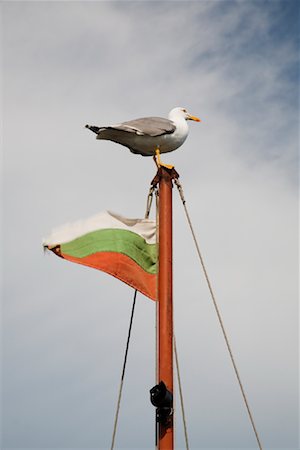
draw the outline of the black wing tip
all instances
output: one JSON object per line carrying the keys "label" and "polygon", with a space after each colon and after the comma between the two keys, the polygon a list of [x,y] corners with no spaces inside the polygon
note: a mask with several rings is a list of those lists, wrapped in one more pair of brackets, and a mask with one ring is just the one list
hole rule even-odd
{"label": "black wing tip", "polygon": [[91,129],[90,130],[97,134],[99,133],[100,129],[99,127],[93,126],[87,124],[86,123],[85,128]]}

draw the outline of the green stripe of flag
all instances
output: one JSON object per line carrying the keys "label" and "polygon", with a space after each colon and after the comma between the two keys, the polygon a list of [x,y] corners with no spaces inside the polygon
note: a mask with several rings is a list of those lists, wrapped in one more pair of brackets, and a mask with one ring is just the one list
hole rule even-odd
{"label": "green stripe of flag", "polygon": [[91,232],[67,243],[61,244],[61,253],[80,258],[99,252],[113,252],[125,254],[132,259],[147,272],[152,274],[156,274],[157,248],[156,244],[149,244],[139,235],[130,231],[119,229],[104,229]]}

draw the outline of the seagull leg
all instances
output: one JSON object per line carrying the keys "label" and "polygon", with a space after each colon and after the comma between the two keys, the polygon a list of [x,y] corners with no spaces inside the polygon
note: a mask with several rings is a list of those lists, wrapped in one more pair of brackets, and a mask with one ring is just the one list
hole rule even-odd
{"label": "seagull leg", "polygon": [[153,157],[156,164],[158,168],[161,167],[165,167],[169,169],[173,169],[175,167],[172,165],[165,164],[161,162],[160,153],[160,151],[158,147],[157,147],[155,152],[155,156]]}
{"label": "seagull leg", "polygon": [[153,158],[154,161],[158,169],[159,169],[159,165],[156,158],[156,155],[154,155]]}

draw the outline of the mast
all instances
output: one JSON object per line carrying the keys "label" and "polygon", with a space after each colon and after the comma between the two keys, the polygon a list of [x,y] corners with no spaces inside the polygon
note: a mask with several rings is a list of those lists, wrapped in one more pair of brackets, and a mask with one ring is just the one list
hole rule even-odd
{"label": "mast", "polygon": [[[173,394],[173,308],[172,249],[172,177],[168,169],[161,167],[159,186],[159,264],[158,287],[158,307],[159,311],[158,316],[158,374],[159,382],[163,381],[169,392]],[[172,411],[166,423],[159,423],[158,446],[159,450],[172,450],[174,446],[174,437],[173,416]]]}
{"label": "mast", "polygon": [[159,264],[158,287],[158,384],[150,390],[152,404],[157,407],[156,412],[156,435],[157,446],[159,450],[173,450],[174,446],[173,401],[173,310],[172,249],[172,195],[173,179],[179,177],[174,168],[171,169],[161,166],[158,171],[156,176],[153,181],[153,184],[159,184]]}

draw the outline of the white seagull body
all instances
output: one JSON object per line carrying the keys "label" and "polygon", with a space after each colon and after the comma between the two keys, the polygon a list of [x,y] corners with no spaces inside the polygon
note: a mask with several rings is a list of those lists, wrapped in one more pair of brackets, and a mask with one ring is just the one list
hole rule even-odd
{"label": "white seagull body", "polygon": [[109,126],[105,126],[101,127],[86,125],[90,130],[97,134],[96,139],[110,140],[126,147],[133,153],[145,156],[154,156],[157,149],[161,153],[167,153],[175,150],[183,144],[187,137],[188,133],[188,129],[187,120],[201,121],[197,117],[193,116],[187,112],[185,108],[178,107],[171,110],[167,119],[158,117],[151,117],[141,118]]}

